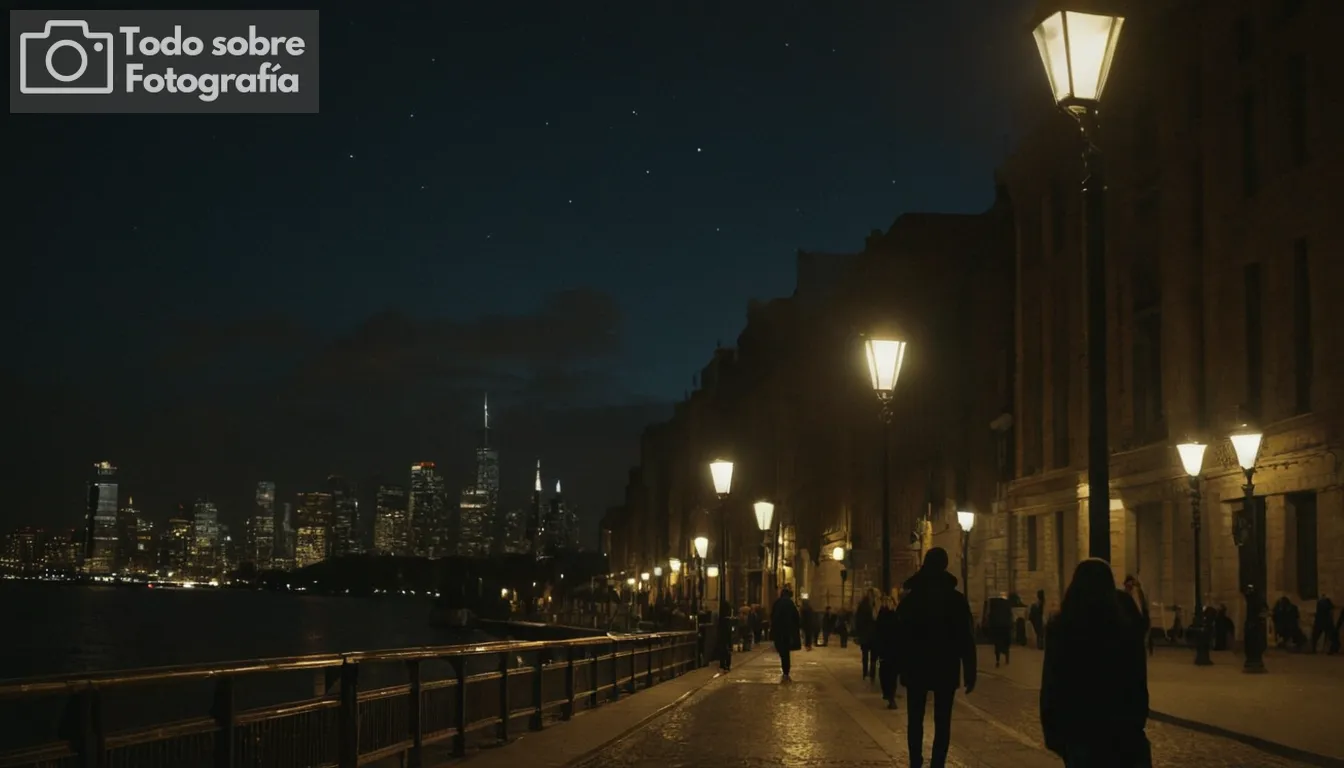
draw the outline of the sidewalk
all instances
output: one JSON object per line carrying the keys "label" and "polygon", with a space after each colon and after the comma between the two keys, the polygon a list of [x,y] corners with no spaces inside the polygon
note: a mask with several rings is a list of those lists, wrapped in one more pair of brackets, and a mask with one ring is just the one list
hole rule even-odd
{"label": "sidewalk", "polygon": [[[1229,735],[1287,756],[1294,750],[1344,761],[1341,708],[1344,703],[1344,657],[1273,652],[1266,653],[1266,675],[1244,675],[1241,657],[1228,652],[1213,653],[1214,666],[1195,667],[1192,649],[1160,648],[1149,659],[1150,708],[1153,719]],[[1032,648],[1013,646],[1012,663],[995,670],[991,647],[979,646],[979,669],[1037,691],[1040,686],[1042,653]]]}

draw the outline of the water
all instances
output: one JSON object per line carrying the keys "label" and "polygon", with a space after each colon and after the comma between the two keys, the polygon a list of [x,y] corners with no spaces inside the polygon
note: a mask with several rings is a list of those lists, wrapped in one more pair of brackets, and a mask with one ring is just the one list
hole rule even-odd
{"label": "water", "polygon": [[[0,580],[0,610],[6,619],[0,637],[0,679],[195,663],[461,643],[492,638],[477,633],[429,626],[431,600],[406,596],[351,598],[222,589],[138,589]],[[191,716],[208,712],[210,683],[129,690],[104,701],[110,729],[138,726],[154,720]],[[0,701],[0,751],[11,744],[53,738],[63,701],[24,702],[24,717],[13,718],[15,703]],[[313,672],[245,678],[238,686],[241,707],[311,697],[316,687]],[[388,685],[404,680],[403,668],[371,668],[360,685]],[[425,669],[427,679],[449,675],[447,664]],[[44,727],[14,730],[22,723]]]}

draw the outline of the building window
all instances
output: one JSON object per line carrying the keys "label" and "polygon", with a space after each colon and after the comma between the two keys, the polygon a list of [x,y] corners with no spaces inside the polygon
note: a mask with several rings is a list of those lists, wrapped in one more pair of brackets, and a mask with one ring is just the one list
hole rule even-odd
{"label": "building window", "polygon": [[1287,83],[1286,92],[1288,103],[1286,114],[1289,143],[1289,156],[1293,167],[1300,167],[1308,163],[1307,71],[1304,57],[1299,54],[1289,58],[1287,68]]}
{"label": "building window", "polygon": [[1249,17],[1243,16],[1237,20],[1235,27],[1235,35],[1236,53],[1238,61],[1243,63],[1248,61],[1254,56],[1254,42],[1252,25]]}
{"label": "building window", "polygon": [[1287,493],[1285,500],[1288,508],[1292,514],[1295,545],[1292,551],[1294,557],[1298,596],[1302,599],[1310,600],[1319,598],[1317,548],[1317,523],[1316,492]]}
{"label": "building window", "polygon": [[1245,320],[1246,384],[1246,400],[1245,405],[1251,417],[1259,418],[1261,413],[1263,390],[1263,349],[1261,269],[1258,263],[1244,265],[1245,304],[1244,309]]}
{"label": "building window", "polygon": [[1253,197],[1258,191],[1259,176],[1255,124],[1255,100],[1254,93],[1248,89],[1243,92],[1241,108],[1241,128],[1243,191],[1246,197]]}
{"label": "building window", "polygon": [[1313,340],[1311,314],[1309,254],[1306,240],[1298,240],[1295,244],[1293,281],[1293,335],[1295,394],[1295,414],[1304,414],[1312,411],[1313,357]]}
{"label": "building window", "polygon": [[1038,570],[1038,517],[1034,515],[1026,516],[1027,571],[1034,571]]}

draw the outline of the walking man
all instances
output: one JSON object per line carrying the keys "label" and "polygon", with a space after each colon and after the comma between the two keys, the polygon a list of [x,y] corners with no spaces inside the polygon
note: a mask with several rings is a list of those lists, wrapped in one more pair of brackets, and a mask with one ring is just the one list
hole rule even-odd
{"label": "walking man", "polygon": [[923,768],[923,724],[927,702],[932,693],[934,714],[934,734],[930,768],[944,768],[950,743],[950,729],[954,697],[963,680],[968,694],[974,689],[976,681],[976,655],[972,616],[967,598],[956,589],[957,579],[946,572],[949,560],[945,549],[936,546],[928,551],[918,572],[904,584],[910,594],[899,602],[896,611],[897,658],[899,662],[901,682],[907,688],[908,740],[911,768]]}
{"label": "walking man", "polygon": [[775,601],[771,611],[770,622],[773,629],[773,641],[780,658],[782,682],[789,682],[791,670],[791,653],[800,647],[801,618],[793,599],[791,587],[785,586],[781,591],[780,597]]}

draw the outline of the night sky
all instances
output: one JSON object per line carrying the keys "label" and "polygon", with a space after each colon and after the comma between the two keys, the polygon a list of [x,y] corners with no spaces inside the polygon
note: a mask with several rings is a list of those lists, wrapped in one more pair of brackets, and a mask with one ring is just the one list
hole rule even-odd
{"label": "night sky", "polygon": [[227,520],[241,518],[256,480],[276,480],[282,501],[343,473],[365,493],[379,481],[405,483],[412,460],[436,460],[453,490],[467,481],[483,392],[489,391],[507,504],[524,499],[535,457],[580,505],[590,531],[606,506],[619,503],[642,425],[666,418],[718,342],[734,344],[749,300],[791,293],[796,249],[849,252],[904,211],[981,211],[992,199],[992,172],[1019,135],[1050,107],[1027,23],[1032,0],[661,1],[575,2],[322,5],[321,115],[10,116],[7,121],[10,199],[3,249],[11,319],[0,386],[10,409],[0,526],[76,524],[91,463],[107,458],[122,468],[122,490],[155,520],[201,495],[217,500]]}

